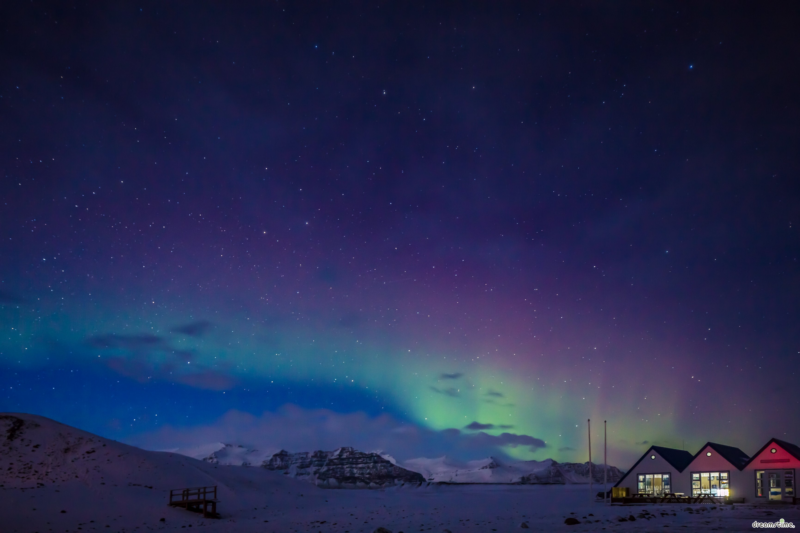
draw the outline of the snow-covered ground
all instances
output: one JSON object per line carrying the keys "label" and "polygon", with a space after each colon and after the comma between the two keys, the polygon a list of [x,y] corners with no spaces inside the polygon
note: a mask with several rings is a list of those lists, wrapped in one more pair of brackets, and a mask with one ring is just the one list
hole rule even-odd
{"label": "snow-covered ground", "polygon": [[[783,518],[800,528],[800,509],[796,506],[607,506],[591,501],[587,485],[488,485],[397,487],[384,490],[326,490],[265,469],[215,465],[172,453],[146,451],[101,438],[38,416],[0,414],[0,532],[96,531],[126,532],[155,530],[168,531],[200,528],[204,531],[371,533],[381,526],[394,533],[426,531],[459,533],[463,532],[520,531],[523,522],[533,531],[664,531],[665,526],[683,531],[751,531],[753,521],[773,521]],[[200,515],[167,506],[169,488],[218,485],[221,519],[205,519]],[[572,516],[581,523],[570,527],[563,522]]]}

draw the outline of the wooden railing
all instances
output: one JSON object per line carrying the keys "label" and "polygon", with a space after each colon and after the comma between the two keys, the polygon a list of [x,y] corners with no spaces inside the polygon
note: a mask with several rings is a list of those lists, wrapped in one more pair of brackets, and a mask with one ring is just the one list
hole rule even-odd
{"label": "wooden railing", "polygon": [[169,503],[170,505],[190,503],[200,503],[206,501],[217,501],[217,486],[209,486],[207,487],[202,487],[178,489],[174,489],[170,491],[170,498]]}
{"label": "wooden railing", "polygon": [[202,487],[178,489],[170,490],[169,506],[178,507],[182,507],[191,511],[202,512],[204,517],[209,518],[218,518],[217,509],[217,486]]}

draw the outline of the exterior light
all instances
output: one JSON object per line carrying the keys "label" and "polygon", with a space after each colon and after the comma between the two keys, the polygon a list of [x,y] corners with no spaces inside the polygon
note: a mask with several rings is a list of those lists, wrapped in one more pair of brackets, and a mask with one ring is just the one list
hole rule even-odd
{"label": "exterior light", "polygon": [[652,455],[650,456],[651,460],[655,460],[656,456],[654,455]]}
{"label": "exterior light", "polygon": [[777,449],[775,448],[773,448],[769,451],[774,454],[777,452]]}
{"label": "exterior light", "polygon": [[709,457],[712,455],[710,451],[705,454]]}

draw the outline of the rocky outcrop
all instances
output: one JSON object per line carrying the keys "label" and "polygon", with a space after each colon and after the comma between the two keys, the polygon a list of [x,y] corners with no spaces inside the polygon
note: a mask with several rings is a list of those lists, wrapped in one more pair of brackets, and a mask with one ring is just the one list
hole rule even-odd
{"label": "rocky outcrop", "polygon": [[541,470],[535,471],[529,474],[522,476],[520,480],[520,484],[565,484],[567,481],[566,477],[560,468],[560,464],[554,461],[548,467]]}
{"label": "rocky outcrop", "polygon": [[[589,463],[560,463],[553,461],[548,468],[542,470],[536,471],[524,476],[520,479],[520,483],[525,484],[555,484],[578,483],[589,483]],[[592,479],[594,483],[603,484],[604,478],[603,465],[599,465],[592,463]],[[622,472],[616,467],[608,465],[607,483],[616,483],[622,476]]]}
{"label": "rocky outcrop", "polygon": [[[589,478],[589,462],[585,463],[560,463],[559,465],[562,471],[570,472],[574,475],[576,479],[586,480],[582,482],[588,482]],[[595,483],[603,483],[604,479],[603,465],[592,463],[591,472],[592,481]],[[615,483],[620,480],[623,474],[617,467],[609,465],[608,468],[607,481],[610,483]]]}
{"label": "rocky outcrop", "polygon": [[329,452],[323,451],[292,453],[282,450],[263,462],[262,467],[269,470],[280,471],[287,475],[314,483],[319,486],[333,488],[378,488],[397,485],[424,483],[424,479],[420,474],[402,468],[385,459],[380,454],[360,452],[348,446]]}

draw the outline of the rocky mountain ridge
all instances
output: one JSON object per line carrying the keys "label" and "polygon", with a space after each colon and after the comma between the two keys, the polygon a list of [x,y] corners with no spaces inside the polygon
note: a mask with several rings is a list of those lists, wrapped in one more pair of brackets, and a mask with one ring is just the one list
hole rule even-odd
{"label": "rocky mountain ridge", "polygon": [[[322,451],[291,453],[283,449],[275,454],[233,444],[220,444],[218,450],[199,458],[211,464],[261,467],[324,487],[349,488],[371,488],[410,484],[432,483],[453,484],[537,484],[556,485],[589,483],[589,463],[560,463],[551,459],[539,461],[512,461],[492,457],[466,462],[456,461],[447,457],[411,459],[399,464],[388,454],[381,452],[360,452],[349,446],[332,451]],[[607,466],[607,483],[612,484],[619,480],[623,473],[615,466]],[[592,463],[592,482],[603,484],[603,466]]]}
{"label": "rocky mountain ridge", "polygon": [[280,471],[295,478],[305,480],[321,486],[335,488],[377,488],[396,485],[413,484],[420,485],[426,481],[421,475],[394,464],[377,453],[360,452],[351,447],[345,447],[329,452],[323,451],[292,453],[282,450],[260,465],[269,470]]}

